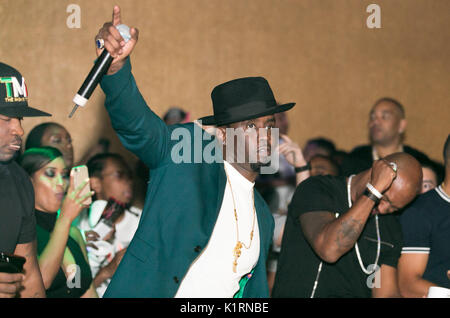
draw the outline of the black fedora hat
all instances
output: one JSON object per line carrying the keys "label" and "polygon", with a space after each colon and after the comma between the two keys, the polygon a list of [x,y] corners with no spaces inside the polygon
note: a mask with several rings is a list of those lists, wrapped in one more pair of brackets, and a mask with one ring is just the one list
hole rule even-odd
{"label": "black fedora hat", "polygon": [[203,117],[199,119],[205,125],[211,125],[220,126],[273,114],[286,111],[293,107],[296,103],[290,103],[278,105],[275,99],[272,91],[266,79],[262,77],[247,77],[230,81],[219,85],[214,88],[211,95],[213,106],[214,115]]}
{"label": "black fedora hat", "polygon": [[28,94],[24,79],[18,71],[12,67],[6,64],[0,62],[0,114],[10,117],[27,117],[48,116],[52,116],[50,114],[28,106]]}

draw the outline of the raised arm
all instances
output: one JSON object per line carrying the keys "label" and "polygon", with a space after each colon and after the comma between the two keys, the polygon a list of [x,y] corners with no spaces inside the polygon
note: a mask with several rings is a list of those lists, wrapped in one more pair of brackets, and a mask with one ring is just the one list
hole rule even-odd
{"label": "raised arm", "polygon": [[[375,204],[374,201],[363,195],[357,193],[356,199],[351,208],[345,213],[336,218],[333,212],[329,211],[313,212],[305,213],[300,216],[300,223],[306,238],[320,258],[327,262],[332,263],[338,261],[340,257],[349,251],[354,246],[360,235]],[[370,183],[382,192],[389,188],[394,178],[392,174],[392,170],[386,162],[379,160],[372,167]]]}
{"label": "raised arm", "polygon": [[[170,133],[166,125],[148,106],[139,91],[131,71],[131,65],[129,56],[137,43],[139,31],[135,28],[130,28],[131,39],[126,44],[115,26],[122,23],[120,7],[114,6],[112,21],[104,24],[95,38],[104,39],[104,47],[114,58],[106,76],[102,78],[101,86],[106,96],[105,105],[111,119],[112,125],[124,146],[139,157],[149,167],[157,167],[169,154]],[[102,50],[97,49],[97,55],[101,54]]]}
{"label": "raised arm", "polygon": [[370,212],[374,206],[374,202],[367,197],[362,196],[353,206],[348,212],[336,218],[333,212],[327,211],[305,213],[300,216],[300,221],[303,232],[306,238],[320,258],[329,263],[333,263],[339,260],[340,257],[349,251],[353,247],[360,235],[369,216]]}

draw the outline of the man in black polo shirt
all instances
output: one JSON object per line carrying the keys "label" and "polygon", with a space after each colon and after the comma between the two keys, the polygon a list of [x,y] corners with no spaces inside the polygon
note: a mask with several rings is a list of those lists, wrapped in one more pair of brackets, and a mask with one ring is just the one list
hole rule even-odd
{"label": "man in black polo shirt", "polygon": [[400,226],[396,218],[392,213],[408,204],[421,190],[422,172],[420,164],[410,155],[403,153],[396,153],[374,162],[372,168],[349,178],[328,176],[311,177],[299,185],[290,204],[282,242],[275,283],[272,294],[273,297],[298,297],[302,298],[315,297],[325,298],[332,297],[393,297],[398,296],[396,268],[401,249],[401,237]]}
{"label": "man in black polo shirt", "polygon": [[403,297],[422,297],[427,296],[430,286],[437,286],[450,289],[450,278],[448,273],[450,269],[450,135],[448,135],[444,148],[445,178],[442,184],[422,195],[401,214],[400,221],[403,232],[404,244],[399,262],[399,287]]}
{"label": "man in black polo shirt", "polygon": [[18,274],[0,273],[0,297],[45,297],[44,287],[36,256],[36,226],[34,212],[34,192],[30,179],[19,165],[13,160],[21,145],[24,132],[21,126],[21,117],[49,116],[51,115],[28,106],[27,88],[23,78],[18,71],[4,63],[0,63],[0,252],[11,255],[23,256],[27,260],[23,266],[24,272]]}

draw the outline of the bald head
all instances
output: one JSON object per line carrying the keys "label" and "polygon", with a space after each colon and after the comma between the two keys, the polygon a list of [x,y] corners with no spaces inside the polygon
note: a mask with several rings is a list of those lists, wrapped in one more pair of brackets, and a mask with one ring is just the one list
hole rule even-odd
{"label": "bald head", "polygon": [[414,199],[415,196],[421,192],[422,178],[422,169],[420,163],[412,156],[406,153],[395,153],[383,158],[389,162],[393,162],[397,164],[397,176],[388,190],[386,194],[393,203],[395,201],[397,207],[402,208]]}

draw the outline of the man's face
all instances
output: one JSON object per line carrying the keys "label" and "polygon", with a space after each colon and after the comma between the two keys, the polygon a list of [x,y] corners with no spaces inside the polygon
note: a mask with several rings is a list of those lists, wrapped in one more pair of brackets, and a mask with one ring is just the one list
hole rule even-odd
{"label": "man's face", "polygon": [[417,189],[413,188],[412,184],[405,180],[401,178],[397,178],[392,184],[390,188],[384,193],[382,198],[380,202],[374,208],[373,212],[377,212],[383,214],[393,213],[405,207],[408,203],[412,201],[418,193]]}
{"label": "man's face", "polygon": [[430,168],[426,167],[422,167],[422,172],[423,176],[421,193],[425,193],[435,188],[436,187],[438,182],[437,179],[436,173]]}
{"label": "man's face", "polygon": [[58,125],[52,125],[47,127],[45,131],[42,136],[41,143],[44,146],[50,146],[56,148],[61,151],[66,162],[67,166],[71,167],[73,164],[73,160],[74,158],[72,142],[70,134],[68,133],[66,129]]}
{"label": "man's face", "polygon": [[14,156],[17,151],[19,151],[22,143],[22,137],[24,133],[21,124],[21,118],[13,118],[5,116],[0,114],[0,162],[5,162],[11,160]]}
{"label": "man's face", "polygon": [[[272,140],[272,130],[275,126],[275,117],[272,115],[266,116],[231,124],[228,128],[231,128],[234,139],[233,146],[234,149],[226,149],[227,153],[227,158],[230,151],[234,154],[234,161],[242,166],[244,166],[255,172],[259,172],[261,167],[270,165],[270,161]],[[226,146],[231,145],[227,139]],[[229,133],[228,138],[232,135]]]}
{"label": "man's face", "polygon": [[381,102],[372,109],[370,113],[369,122],[369,130],[371,142],[375,144],[387,145],[394,141],[398,139],[403,132],[406,126],[406,121],[402,117],[400,110],[393,104],[389,102]]}
{"label": "man's face", "polygon": [[101,174],[101,178],[92,177],[91,180],[96,178],[95,182],[91,182],[91,186],[97,195],[97,199],[106,200],[113,198],[122,203],[127,204],[131,202],[133,195],[131,172],[121,164],[115,160],[111,159],[107,159],[105,166]]}

